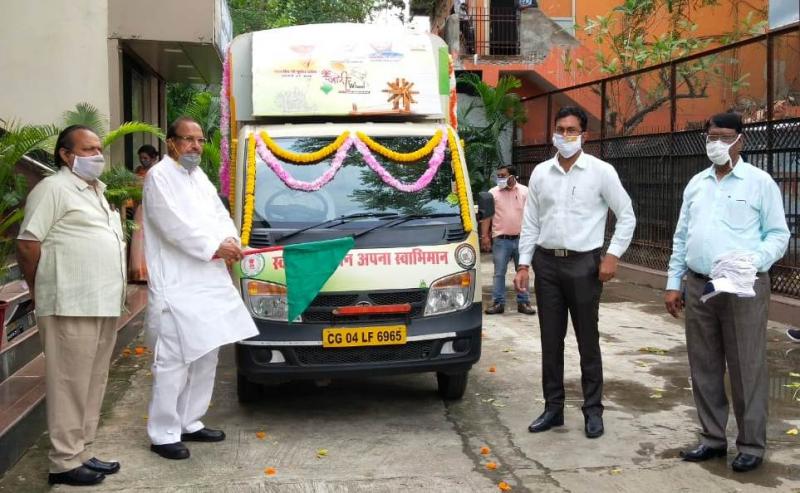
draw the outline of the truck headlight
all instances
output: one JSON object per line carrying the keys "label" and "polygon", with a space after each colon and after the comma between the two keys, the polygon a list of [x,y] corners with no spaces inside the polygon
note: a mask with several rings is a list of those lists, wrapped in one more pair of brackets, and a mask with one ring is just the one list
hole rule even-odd
{"label": "truck headlight", "polygon": [[442,314],[460,310],[469,306],[472,302],[475,274],[475,270],[471,270],[452,275],[440,279],[431,284],[429,291],[424,315],[426,316]]}
{"label": "truck headlight", "polygon": [[243,281],[243,292],[246,303],[254,317],[265,319],[274,320],[287,321],[288,315],[287,290],[284,285],[268,282],[247,279]]}

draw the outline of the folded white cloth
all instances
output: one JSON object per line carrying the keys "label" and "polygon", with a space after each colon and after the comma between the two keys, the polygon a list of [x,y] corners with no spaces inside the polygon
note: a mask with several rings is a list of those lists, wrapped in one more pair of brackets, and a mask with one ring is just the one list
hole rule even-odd
{"label": "folded white cloth", "polygon": [[713,260],[710,275],[711,280],[706,285],[701,299],[702,303],[721,293],[728,293],[735,294],[740,297],[755,297],[755,292],[753,288],[757,274],[757,270],[754,265],[756,256],[753,252],[743,251],[732,251],[721,255]]}

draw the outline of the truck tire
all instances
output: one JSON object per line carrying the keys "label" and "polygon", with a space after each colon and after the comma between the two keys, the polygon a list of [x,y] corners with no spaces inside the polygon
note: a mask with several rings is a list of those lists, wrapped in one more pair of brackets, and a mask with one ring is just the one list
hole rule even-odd
{"label": "truck tire", "polygon": [[463,371],[465,372],[452,374],[438,372],[437,374],[438,392],[443,399],[450,400],[460,400],[463,396],[467,387],[468,377],[468,371]]}
{"label": "truck tire", "polygon": [[237,373],[237,391],[238,401],[241,403],[251,403],[256,401],[259,397],[261,389],[261,386],[248,380],[244,375]]}

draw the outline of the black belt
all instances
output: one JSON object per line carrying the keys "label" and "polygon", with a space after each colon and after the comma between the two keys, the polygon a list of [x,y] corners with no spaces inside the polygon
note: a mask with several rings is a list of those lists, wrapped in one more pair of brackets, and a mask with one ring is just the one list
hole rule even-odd
{"label": "black belt", "polygon": [[520,237],[520,235],[499,235],[494,238],[499,239],[505,239],[512,240],[519,239]]}
{"label": "black belt", "polygon": [[547,255],[558,257],[568,257],[587,254],[594,254],[600,252],[601,248],[596,249],[588,251],[577,251],[566,249],[549,249],[536,246],[536,251],[540,251]]}
{"label": "black belt", "polygon": [[709,276],[690,270],[687,271],[694,277],[698,279],[702,280],[706,282],[710,281],[711,279]]}

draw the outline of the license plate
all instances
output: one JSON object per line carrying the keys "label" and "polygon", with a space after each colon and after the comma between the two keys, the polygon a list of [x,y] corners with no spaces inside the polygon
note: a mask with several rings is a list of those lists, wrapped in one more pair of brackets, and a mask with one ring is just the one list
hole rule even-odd
{"label": "license plate", "polygon": [[407,331],[405,325],[392,325],[390,326],[362,327],[336,328],[329,328],[323,329],[323,347],[330,348],[389,345],[401,345],[406,343],[406,337]]}

